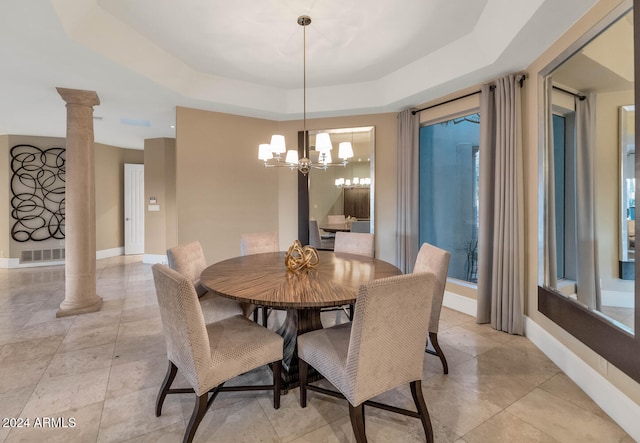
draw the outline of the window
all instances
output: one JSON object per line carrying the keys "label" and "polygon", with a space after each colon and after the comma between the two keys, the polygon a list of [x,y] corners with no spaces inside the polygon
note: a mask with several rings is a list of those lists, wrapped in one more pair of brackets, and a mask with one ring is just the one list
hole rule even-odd
{"label": "window", "polygon": [[561,113],[553,114],[554,172],[554,182],[555,190],[554,194],[556,218],[555,222],[556,236],[556,251],[557,279],[576,280],[576,262],[577,250],[575,226],[576,220],[575,195],[575,111],[563,109]]}
{"label": "window", "polygon": [[480,116],[478,112],[438,123],[425,125],[420,128],[419,179],[419,236],[420,244],[428,242],[450,252],[449,277],[474,283],[477,281],[478,233],[478,203]]}

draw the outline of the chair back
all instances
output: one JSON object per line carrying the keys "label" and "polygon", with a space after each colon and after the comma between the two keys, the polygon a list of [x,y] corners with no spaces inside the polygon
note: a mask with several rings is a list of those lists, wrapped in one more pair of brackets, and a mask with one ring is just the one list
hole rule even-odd
{"label": "chair back", "polygon": [[431,273],[421,273],[396,276],[371,281],[361,286],[355,307],[355,315],[352,323],[349,348],[346,363],[345,374],[353,374],[354,379],[344,394],[354,406],[390,389],[422,378],[424,351],[427,339],[429,316],[436,277]]}
{"label": "chair back", "polygon": [[336,232],[334,252],[339,253],[347,253],[370,257],[374,257],[374,238],[373,234],[367,233],[341,232]]}
{"label": "chair back", "polygon": [[198,296],[204,295],[207,291],[200,283],[200,276],[202,272],[207,266],[206,261],[202,247],[199,241],[194,241],[186,244],[176,246],[167,250],[168,263],[169,267],[188,279],[194,286]]}
{"label": "chair back", "polygon": [[168,359],[178,368],[196,392],[200,392],[203,385],[204,379],[212,364],[210,345],[203,316],[198,297],[190,280],[167,266],[162,264],[156,264],[151,267],[159,306],[167,350]]}
{"label": "chair back", "polygon": [[433,296],[433,301],[429,328],[429,332],[437,333],[438,331],[440,313],[442,306],[451,254],[447,251],[437,247],[428,243],[424,243],[419,250],[416,261],[414,266],[413,273],[417,273],[430,272],[436,274],[436,284]]}
{"label": "chair back", "polygon": [[352,221],[351,223],[350,232],[369,233],[370,231],[370,221]]}
{"label": "chair back", "polygon": [[271,252],[277,252],[280,250],[279,245],[279,239],[278,232],[274,231],[272,232],[267,232],[247,233],[241,234],[240,243],[241,255],[250,255]]}
{"label": "chair back", "polygon": [[328,224],[332,225],[335,224],[342,224],[346,223],[346,219],[345,215],[341,214],[342,215],[328,215],[327,218]]}
{"label": "chair back", "polygon": [[322,247],[320,231],[318,225],[317,220],[309,220],[309,245],[313,247],[318,249]]}

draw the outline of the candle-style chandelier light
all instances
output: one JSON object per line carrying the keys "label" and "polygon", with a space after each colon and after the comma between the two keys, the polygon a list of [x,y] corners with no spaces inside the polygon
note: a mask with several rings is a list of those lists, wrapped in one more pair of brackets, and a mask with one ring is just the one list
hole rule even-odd
{"label": "candle-style chandelier light", "polygon": [[[331,152],[333,148],[330,137],[328,133],[317,133],[316,138],[315,149],[319,154],[318,163],[313,163],[309,158],[308,139],[306,127],[306,28],[311,22],[311,17],[303,15],[297,18],[297,23],[303,27],[303,129],[304,133],[303,152],[303,158],[298,158],[298,150],[287,150],[284,135],[272,135],[270,144],[260,144],[258,156],[264,163],[264,167],[287,167],[293,170],[297,170],[306,176],[311,169],[326,169],[331,166],[340,166],[344,167],[353,156],[353,148],[350,142],[339,143],[338,156],[342,161],[338,163],[333,163]],[[284,161],[281,157],[286,153]]]}

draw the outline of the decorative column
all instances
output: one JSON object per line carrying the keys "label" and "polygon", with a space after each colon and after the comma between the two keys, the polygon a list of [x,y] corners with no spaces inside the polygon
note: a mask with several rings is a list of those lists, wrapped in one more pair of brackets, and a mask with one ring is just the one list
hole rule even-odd
{"label": "decorative column", "polygon": [[96,91],[91,91],[57,88],[58,92],[66,103],[67,115],[65,190],[65,297],[56,315],[58,317],[100,311],[103,299],[96,294],[96,237],[95,192],[94,136],[93,125],[93,106],[100,104]]}

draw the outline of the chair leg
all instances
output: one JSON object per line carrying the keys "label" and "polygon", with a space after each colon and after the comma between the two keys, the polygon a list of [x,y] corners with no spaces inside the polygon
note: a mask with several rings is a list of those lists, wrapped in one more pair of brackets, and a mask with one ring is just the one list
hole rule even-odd
{"label": "chair leg", "polygon": [[348,316],[350,321],[353,321],[354,313],[354,306],[355,305],[351,304],[349,306],[349,312]]}
{"label": "chair leg", "polygon": [[411,392],[425,432],[426,438],[427,443],[433,443],[434,441],[433,430],[429,415],[425,401],[423,395],[421,385],[421,380],[410,382]]}
{"label": "chair leg", "polygon": [[156,404],[156,417],[159,417],[161,414],[162,407],[168,391],[170,388],[174,380],[177,373],[177,368],[170,360],[168,369],[161,387],[157,397]]}
{"label": "chair leg", "polygon": [[366,443],[367,441],[365,432],[364,413],[364,402],[357,406],[352,406],[349,402],[349,413],[352,426],[356,441],[356,443]]}
{"label": "chair leg", "polygon": [[274,396],[273,401],[274,409],[278,410],[280,406],[281,386],[281,382],[282,360],[277,361],[272,363],[273,380],[274,388]]}
{"label": "chair leg", "polygon": [[269,315],[268,308],[265,306],[263,306],[262,309],[262,323],[265,328],[267,327],[268,321],[268,313]]}
{"label": "chair leg", "polygon": [[299,358],[299,377],[300,397],[299,399],[301,408],[305,408],[307,404],[307,380],[308,364],[303,360]]}
{"label": "chair leg", "polygon": [[207,408],[208,398],[208,392],[205,393],[196,397],[196,402],[188,425],[184,436],[183,443],[191,443],[199,425],[206,412]]}
{"label": "chair leg", "polygon": [[448,374],[448,366],[447,361],[442,350],[439,345],[437,337],[437,333],[435,333],[429,332],[429,339],[431,342],[433,346],[436,353],[440,359],[443,366],[443,368],[444,374]]}
{"label": "chair leg", "polygon": [[257,307],[255,307],[253,313],[253,321],[256,323],[258,323],[258,312],[259,308]]}

